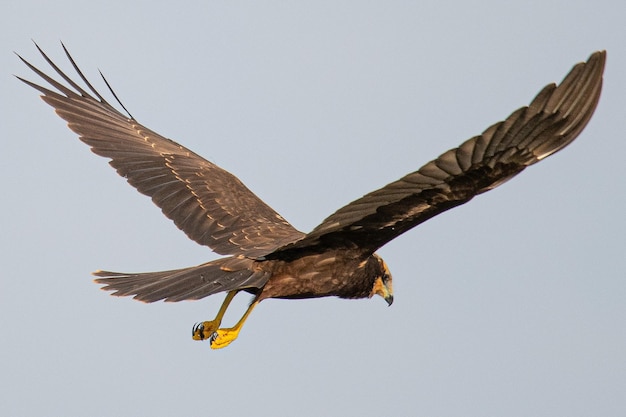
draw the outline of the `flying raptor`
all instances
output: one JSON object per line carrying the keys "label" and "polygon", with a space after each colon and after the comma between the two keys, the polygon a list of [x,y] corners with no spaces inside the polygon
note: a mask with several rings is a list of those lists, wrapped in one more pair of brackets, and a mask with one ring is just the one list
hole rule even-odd
{"label": "flying raptor", "polygon": [[[396,237],[438,214],[467,202],[477,195],[497,187],[533,164],[564,148],[578,136],[591,118],[600,97],[606,55],[604,51],[594,52],[586,62],[576,64],[559,85],[549,84],[540,91],[530,104],[515,111],[508,117],[409,174],[340,208],[309,233],[300,232],[246,187],[238,178],[179,144],[143,126],[130,115],[103,77],[104,82],[126,114],[109,104],[85,77],[63,45],[66,56],[83,82],[84,88],[67,75],[36,45],[45,60],[61,80],[53,78],[20,57],[23,62],[50,86],[45,87],[19,77],[24,82],[42,93],[42,97],[94,153],[110,159],[109,164],[138,191],[146,195],[191,239],[225,257],[196,266],[174,270],[144,273],[94,272],[96,282],[117,296],[131,296],[143,302],[195,300],[225,291],[226,296],[214,320],[197,323],[192,330],[193,340],[209,340],[212,348],[224,348],[236,338],[250,313],[262,301],[269,298],[295,299],[335,296],[352,300],[380,295],[390,306],[393,300],[392,278],[387,266],[375,251]],[[253,294],[253,301],[234,327],[222,328],[221,321],[232,299],[241,291]]]}

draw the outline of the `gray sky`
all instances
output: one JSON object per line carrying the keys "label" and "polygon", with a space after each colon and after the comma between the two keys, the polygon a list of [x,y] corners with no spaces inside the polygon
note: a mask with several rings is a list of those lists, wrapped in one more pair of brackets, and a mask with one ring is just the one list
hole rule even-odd
{"label": "gray sky", "polygon": [[[0,416],[170,416],[174,415],[343,416],[623,416],[626,409],[626,195],[625,190],[626,8],[618,1],[442,2],[307,2],[209,1],[192,3],[108,1],[102,2],[8,0],[2,5],[0,50],[4,199],[0,239],[3,269],[0,285]],[[145,304],[109,296],[90,281],[92,270],[150,271],[195,265],[217,257],[186,238],[152,203],[121,180],[103,159],[92,154],[34,92],[10,74],[35,78],[11,52],[15,51],[43,67],[31,37],[67,69],[58,41],[63,40],[90,79],[104,92],[96,70],[101,69],[137,120],[230,170],[300,230],[307,231],[340,206],[413,170],[527,104],[544,85],[562,79],[572,66],[600,48],[609,51],[603,95],[591,123],[573,145],[502,186],[407,233],[380,250],[394,276],[395,304],[389,309],[382,299],[351,301],[335,299],[296,301],[269,300],[256,309],[236,342],[220,352],[190,339],[193,323],[212,318],[223,298],[219,295],[197,302]],[[244,295],[233,306],[224,324],[235,322],[248,301]]]}

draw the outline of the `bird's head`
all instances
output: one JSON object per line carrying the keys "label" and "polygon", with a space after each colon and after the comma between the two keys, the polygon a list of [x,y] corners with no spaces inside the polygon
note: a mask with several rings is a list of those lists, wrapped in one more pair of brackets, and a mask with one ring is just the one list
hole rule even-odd
{"label": "bird's head", "polygon": [[375,254],[371,256],[376,261],[377,267],[377,271],[375,280],[369,296],[370,298],[375,295],[379,295],[386,301],[389,306],[393,303],[392,277],[386,264],[380,256]]}

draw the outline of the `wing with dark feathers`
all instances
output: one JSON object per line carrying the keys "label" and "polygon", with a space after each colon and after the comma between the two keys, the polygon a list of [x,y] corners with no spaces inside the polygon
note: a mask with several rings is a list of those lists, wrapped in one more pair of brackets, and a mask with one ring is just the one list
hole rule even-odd
{"label": "wing with dark feathers", "polygon": [[110,164],[123,177],[140,192],[152,198],[153,202],[191,239],[202,245],[206,245],[219,254],[243,254],[250,257],[260,256],[304,236],[255,195],[236,177],[175,142],[159,135],[123,114],[108,103],[87,80],[65,48],[67,58],[93,95],[83,89],[56,66],[37,45],[46,61],[70,87],[66,86],[47,75],[20,57],[25,64],[54,88],[57,92],[18,77],[22,81],[43,93],[42,99],[54,108],[59,116],[68,122],[68,126],[98,155],[111,159]]}
{"label": "wing with dark feathers", "polygon": [[560,150],[573,141],[586,125],[594,112],[600,96],[605,58],[605,51],[593,53],[587,62],[576,64],[558,87],[551,83],[539,93],[528,107],[523,107],[511,114],[507,119],[488,128],[482,135],[471,138],[457,148],[448,151],[416,171],[343,207],[327,218],[303,239],[276,251],[269,257],[288,257],[289,253],[296,254],[304,250],[319,251],[332,247],[359,248],[369,254],[401,234],[440,213],[467,202],[476,195],[495,188],[531,165]]}
{"label": "wing with dark feathers", "polygon": [[120,296],[131,296],[135,299],[149,303],[161,300],[169,302],[175,302],[185,300],[197,300],[221,292],[234,290],[263,288],[269,277],[269,273],[254,267],[254,261],[244,257],[230,257],[216,260],[202,265],[176,270],[142,273],[124,273],[105,271],[97,271],[92,274],[100,278],[93,280],[97,283],[106,285],[101,288],[108,291],[114,291],[111,295]]}

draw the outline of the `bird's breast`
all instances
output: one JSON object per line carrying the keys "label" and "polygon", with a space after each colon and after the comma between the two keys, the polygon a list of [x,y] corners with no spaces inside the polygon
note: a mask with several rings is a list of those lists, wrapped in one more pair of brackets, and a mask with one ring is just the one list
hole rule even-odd
{"label": "bird's breast", "polygon": [[325,254],[319,254],[303,257],[289,262],[273,260],[263,268],[270,271],[271,276],[265,285],[259,297],[260,299],[271,298],[316,298],[330,296],[343,296],[346,286],[351,284],[351,278],[354,270],[359,268],[360,261],[349,259],[343,259],[335,255]]}

